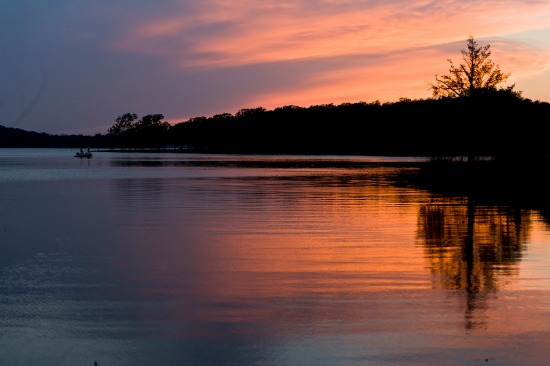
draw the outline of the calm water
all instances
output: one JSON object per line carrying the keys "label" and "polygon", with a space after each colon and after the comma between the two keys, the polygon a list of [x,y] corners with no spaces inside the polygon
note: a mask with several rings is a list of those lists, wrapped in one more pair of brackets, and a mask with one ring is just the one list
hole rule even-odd
{"label": "calm water", "polygon": [[394,173],[415,170],[414,160],[355,157],[251,156],[95,153],[93,159],[75,159],[73,150],[0,149],[0,365],[14,365],[181,365],[547,365],[550,354],[550,227],[541,212],[525,208],[473,204],[467,197],[447,197],[395,182]]}

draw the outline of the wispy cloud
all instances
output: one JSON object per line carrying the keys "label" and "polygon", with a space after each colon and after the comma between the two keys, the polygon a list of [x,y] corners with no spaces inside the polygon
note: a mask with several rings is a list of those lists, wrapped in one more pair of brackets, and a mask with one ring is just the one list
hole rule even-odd
{"label": "wispy cloud", "polygon": [[[120,113],[162,113],[171,121],[185,120],[190,117],[236,111],[241,108],[261,106],[268,108],[291,104],[305,106],[316,104],[363,101],[394,101],[401,97],[425,98],[430,96],[427,84],[435,75],[448,72],[448,57],[459,62],[469,34],[482,44],[490,44],[494,61],[513,76],[508,80],[528,97],[550,101],[550,0],[491,0],[487,1],[429,0],[164,0],[160,2],[133,0],[82,2],[53,0],[47,4],[27,1],[2,3],[0,14],[0,47],[3,51],[4,83],[9,90],[0,92],[2,114],[10,121],[20,114],[21,107],[13,96],[25,95],[36,88],[38,70],[45,69],[51,77],[42,98],[20,123],[22,128],[30,128],[34,124],[48,123],[55,132],[74,132],[79,124],[101,125],[99,132]],[[77,120],[67,118],[67,113],[81,116]],[[72,130],[61,123],[75,123]]]}
{"label": "wispy cloud", "polygon": [[144,19],[132,25],[113,43],[117,48],[131,52],[173,57],[175,62],[184,67],[220,67],[246,64],[363,53],[384,53],[402,49],[435,45],[466,38],[473,33],[477,37],[494,36],[543,27],[548,25],[548,3],[539,1],[528,3],[515,1],[495,2],[431,1],[320,1],[316,2],[302,1],[259,2],[248,0],[235,1],[211,0],[198,3],[186,13],[165,15],[151,20]]}

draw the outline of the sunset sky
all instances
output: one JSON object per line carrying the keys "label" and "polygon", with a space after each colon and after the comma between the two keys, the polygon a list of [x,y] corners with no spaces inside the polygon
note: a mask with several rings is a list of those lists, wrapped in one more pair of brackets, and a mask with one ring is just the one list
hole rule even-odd
{"label": "sunset sky", "polygon": [[243,108],[263,107],[269,109],[287,105],[308,106],[321,104],[366,101],[394,102],[403,97],[414,99],[431,97],[428,84],[438,74],[448,73],[448,57],[458,64],[470,34],[482,45],[491,44],[492,58],[510,78],[504,86],[514,84],[525,98],[550,102],[550,0],[473,1],[469,0],[306,0],[164,0],[160,1],[146,0],[1,0],[0,5],[0,125],[32,131],[60,134],[85,134],[106,133],[117,117],[125,113],[135,113],[139,116],[161,113],[172,124],[194,117],[236,112]]}

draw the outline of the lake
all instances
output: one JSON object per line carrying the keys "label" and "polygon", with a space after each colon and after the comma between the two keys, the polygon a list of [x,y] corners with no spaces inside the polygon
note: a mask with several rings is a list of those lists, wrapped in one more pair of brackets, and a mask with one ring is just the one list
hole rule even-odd
{"label": "lake", "polygon": [[74,158],[75,149],[0,149],[0,365],[120,365],[511,365],[546,365],[550,356],[550,225],[545,213],[531,208],[472,201],[469,197],[437,193],[399,180],[401,174],[414,174],[423,159],[346,156],[265,156],[95,152],[91,159]]}

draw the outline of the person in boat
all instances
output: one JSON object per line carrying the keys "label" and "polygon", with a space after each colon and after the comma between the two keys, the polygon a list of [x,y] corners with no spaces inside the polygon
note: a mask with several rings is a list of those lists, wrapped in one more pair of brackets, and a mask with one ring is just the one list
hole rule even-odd
{"label": "person in boat", "polygon": [[84,153],[83,152],[83,149],[81,147],[80,149],[80,154]]}

